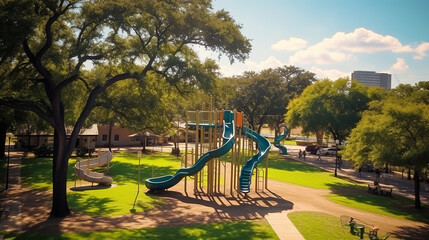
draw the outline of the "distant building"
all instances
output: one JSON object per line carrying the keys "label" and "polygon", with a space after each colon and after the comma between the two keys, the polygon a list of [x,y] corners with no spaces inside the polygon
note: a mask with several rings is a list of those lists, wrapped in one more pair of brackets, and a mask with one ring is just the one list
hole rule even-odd
{"label": "distant building", "polygon": [[381,87],[387,90],[391,90],[391,74],[383,73],[377,73],[373,71],[354,71],[351,76],[351,79],[356,81],[366,86],[376,86]]}

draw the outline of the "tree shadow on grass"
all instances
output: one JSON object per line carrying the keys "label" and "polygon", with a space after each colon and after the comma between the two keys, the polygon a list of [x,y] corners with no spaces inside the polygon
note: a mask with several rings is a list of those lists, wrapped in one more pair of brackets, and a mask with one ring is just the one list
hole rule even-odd
{"label": "tree shadow on grass", "polygon": [[[46,185],[52,185],[52,159],[46,158],[23,158],[21,161],[21,178],[23,186],[30,186],[39,184]],[[46,186],[47,187],[37,187],[41,190],[47,190],[50,188]]]}
{"label": "tree shadow on grass", "polygon": [[97,216],[99,216],[105,214],[109,212],[114,212],[118,210],[117,208],[113,207],[108,204],[114,201],[110,198],[106,197],[102,198],[100,198],[93,196],[86,198],[82,195],[81,194],[69,193],[67,197],[69,204],[71,209],[79,210],[84,212],[90,215]]}
{"label": "tree shadow on grass", "polygon": [[398,196],[388,197],[375,194],[368,193],[366,187],[361,187],[354,189],[350,189],[332,188],[332,193],[340,196],[357,203],[365,204],[372,207],[376,207],[381,210],[390,214],[410,220],[427,223],[429,223],[429,209],[425,208],[421,209],[415,209],[413,200],[404,197]]}
{"label": "tree shadow on grass", "polygon": [[392,234],[401,239],[424,240],[425,240],[429,239],[429,230],[428,228],[418,227],[399,227],[399,230],[389,233]]}

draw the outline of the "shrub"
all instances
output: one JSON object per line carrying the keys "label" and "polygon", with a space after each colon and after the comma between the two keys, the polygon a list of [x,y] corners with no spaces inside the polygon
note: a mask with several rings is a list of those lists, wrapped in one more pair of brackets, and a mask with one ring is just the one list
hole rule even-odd
{"label": "shrub", "polygon": [[80,147],[82,148],[78,148],[74,149],[76,150],[76,156],[81,157],[83,157],[88,153],[91,158],[92,154],[95,150],[96,149],[89,149],[85,147]]}
{"label": "shrub", "polygon": [[53,152],[53,148],[50,146],[46,146],[42,145],[44,146],[39,146],[33,149],[33,152],[36,157],[47,157],[52,156]]}

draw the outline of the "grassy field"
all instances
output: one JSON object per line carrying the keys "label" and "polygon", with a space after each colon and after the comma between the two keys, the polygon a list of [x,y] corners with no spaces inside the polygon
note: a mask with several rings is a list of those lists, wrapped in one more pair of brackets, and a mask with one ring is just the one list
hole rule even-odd
{"label": "grassy field", "polygon": [[[162,200],[156,196],[143,194],[147,189],[144,184],[144,179],[153,176],[172,174],[180,168],[180,160],[168,154],[162,153],[150,155],[143,155],[141,162],[141,172],[140,193],[136,202],[136,206],[133,210],[134,201],[137,194],[138,184],[138,159],[136,153],[122,153],[116,154],[111,163],[111,167],[108,174],[114,178],[114,186],[110,188],[85,191],[69,191],[67,195],[69,204],[72,209],[93,216],[112,216],[128,214],[132,212],[142,212],[153,208],[162,203]],[[52,160],[45,158],[36,158],[34,159],[23,159],[22,164],[22,183],[24,186],[42,190],[47,190],[52,187],[51,172]],[[75,181],[73,174],[74,165],[77,160],[73,158],[69,162],[68,188],[75,187],[80,187],[83,183],[86,187],[91,184],[79,180]]]}
{"label": "grassy field", "polygon": [[[339,239],[344,240],[355,240],[360,239],[359,236],[353,235],[349,232],[349,227],[342,224],[339,218],[328,214],[315,212],[294,212],[287,215],[295,226],[305,239],[312,239],[335,240]],[[364,235],[364,239],[369,239],[367,228]],[[383,237],[386,233],[380,232],[379,237]]]}
{"label": "grassy field", "polygon": [[268,159],[269,157],[269,167],[268,174],[269,178],[281,181],[295,184],[307,187],[319,189],[351,188],[357,188],[360,186],[344,178],[338,178],[334,177],[332,173],[313,166],[301,163],[293,160],[281,158],[277,153],[270,153]]}
{"label": "grassy field", "polygon": [[391,217],[410,220],[429,223],[429,211],[426,209],[420,209],[418,210],[414,208],[414,201],[410,199],[399,196],[396,196],[392,198],[385,198],[387,197],[372,194],[368,194],[364,191],[360,191],[360,194],[329,194],[328,197],[329,200],[338,204],[361,210],[379,214]]}
{"label": "grassy field", "polygon": [[237,221],[233,222],[227,222],[207,224],[170,227],[147,228],[137,229],[125,229],[99,232],[79,233],[57,234],[25,234],[17,236],[10,236],[5,239],[25,240],[27,239],[38,240],[57,240],[61,239],[74,240],[86,239],[87,240],[98,240],[119,239],[123,240],[134,239],[146,239],[169,240],[173,239],[208,240],[214,239],[225,240],[235,240],[248,239],[252,240],[273,239],[278,239],[278,237],[266,221]]}

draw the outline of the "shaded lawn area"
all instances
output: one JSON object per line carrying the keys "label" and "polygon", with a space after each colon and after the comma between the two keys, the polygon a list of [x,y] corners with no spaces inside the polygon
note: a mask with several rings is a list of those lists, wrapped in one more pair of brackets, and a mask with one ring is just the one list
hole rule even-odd
{"label": "shaded lawn area", "polygon": [[[159,197],[152,195],[145,195],[147,189],[144,184],[145,179],[152,176],[152,171],[154,176],[173,174],[180,168],[180,159],[165,153],[149,155],[143,155],[141,161],[141,169],[140,192],[136,204],[136,208],[133,210],[133,204],[137,193],[138,185],[138,162],[137,153],[120,153],[115,155],[111,163],[111,167],[107,175],[113,176],[113,187],[101,189],[94,189],[83,191],[69,191],[67,195],[70,208],[75,211],[79,211],[92,216],[111,216],[128,214],[132,212],[142,212],[153,208],[162,203],[162,201]],[[52,189],[52,159],[46,158],[30,158],[22,160],[22,184],[26,187],[42,190],[47,190]],[[74,169],[74,165],[77,161],[75,158],[71,158],[69,163],[68,172],[68,188],[75,187]],[[92,186],[88,182],[77,180],[76,187],[85,186]],[[106,170],[101,168],[97,170]]]}
{"label": "shaded lawn area", "polygon": [[359,193],[355,194],[348,194],[334,193],[328,195],[328,199],[333,202],[342,205],[349,207],[383,215],[397,218],[429,223],[429,209],[415,209],[413,200],[403,197],[397,195],[391,198],[389,197],[381,196],[368,193],[359,190]]}
{"label": "shaded lawn area", "polygon": [[[345,240],[355,240],[360,239],[359,236],[353,235],[349,232],[350,228],[347,226],[342,226],[340,219],[334,216],[328,214],[317,212],[294,212],[287,215],[295,226],[305,239],[313,239],[336,240],[340,239]],[[364,239],[369,239],[368,235],[368,228],[365,229]],[[383,237],[386,233],[379,231],[379,237]]]}
{"label": "shaded lawn area", "polygon": [[353,182],[346,178],[340,178],[334,177],[333,173],[326,171],[316,167],[286,158],[279,157],[278,153],[270,153],[268,157],[269,163],[268,178],[284,182],[291,183],[307,187],[319,189],[327,189],[350,188],[359,188],[364,185],[359,185]]}
{"label": "shaded lawn area", "polygon": [[24,234],[17,237],[8,236],[4,239],[14,239],[19,240],[23,239],[46,240],[62,239],[73,240],[84,239],[93,240],[116,239],[126,240],[129,239],[158,239],[162,240],[181,239],[188,239],[193,240],[206,239],[233,240],[250,239],[254,240],[265,239],[279,239],[269,224],[263,220],[259,221],[242,221],[215,223],[200,225],[194,225],[171,227],[145,228],[141,229],[126,229],[101,232],[79,233],[55,234]]}

